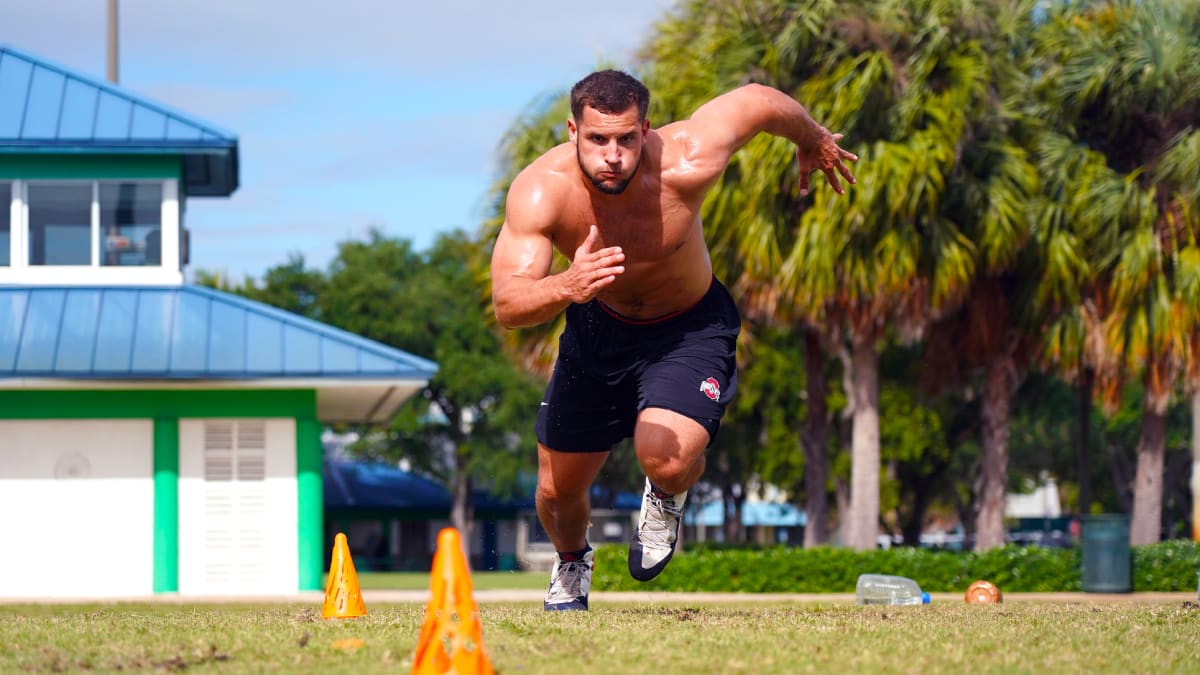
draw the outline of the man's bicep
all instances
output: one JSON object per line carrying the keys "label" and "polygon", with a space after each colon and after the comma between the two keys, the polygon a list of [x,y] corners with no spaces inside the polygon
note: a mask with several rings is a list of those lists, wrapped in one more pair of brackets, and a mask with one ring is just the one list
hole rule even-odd
{"label": "man's bicep", "polygon": [[745,101],[746,93],[739,89],[714,98],[698,108],[686,122],[688,133],[700,141],[710,150],[731,155],[758,132],[758,121]]}
{"label": "man's bicep", "polygon": [[543,279],[549,272],[551,267],[553,252],[552,242],[545,233],[521,224],[506,222],[502,226],[493,250],[491,266],[494,287],[498,290],[514,277],[532,280]]}
{"label": "man's bicep", "polygon": [[771,120],[788,114],[781,105],[794,103],[790,100],[784,101],[782,93],[760,85],[746,85],[716,97],[698,108],[686,122],[687,132],[711,159],[718,161],[726,161],[738,150],[759,133],[765,131],[771,132]]}

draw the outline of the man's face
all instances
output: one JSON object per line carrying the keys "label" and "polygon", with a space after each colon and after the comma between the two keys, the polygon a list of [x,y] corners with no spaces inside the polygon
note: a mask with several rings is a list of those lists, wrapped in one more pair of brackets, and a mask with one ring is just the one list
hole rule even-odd
{"label": "man's face", "polygon": [[578,161],[582,171],[599,191],[608,194],[620,194],[625,190],[638,168],[644,141],[649,129],[649,121],[639,120],[638,107],[632,104],[625,112],[611,114],[602,113],[591,107],[584,107],[580,120],[568,119],[567,123],[571,141],[576,144]]}

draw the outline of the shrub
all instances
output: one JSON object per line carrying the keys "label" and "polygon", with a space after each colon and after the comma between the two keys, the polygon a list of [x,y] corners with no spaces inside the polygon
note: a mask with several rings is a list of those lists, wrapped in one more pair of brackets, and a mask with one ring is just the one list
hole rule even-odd
{"label": "shrub", "polygon": [[[626,546],[604,546],[597,549],[593,587],[599,590],[709,591],[714,592],[853,592],[858,575],[870,572],[906,576],[917,580],[924,590],[935,592],[962,592],[975,579],[989,579],[1005,592],[1081,591],[1081,550],[1009,545],[981,553],[944,551],[904,547],[858,552],[843,548],[821,547],[810,549],[779,547],[760,548],[699,545],[678,554],[659,578],[644,584],[629,578],[626,565]],[[1196,588],[1200,553],[1200,544],[1178,540],[1133,548],[1133,586],[1135,591],[1178,591]]]}

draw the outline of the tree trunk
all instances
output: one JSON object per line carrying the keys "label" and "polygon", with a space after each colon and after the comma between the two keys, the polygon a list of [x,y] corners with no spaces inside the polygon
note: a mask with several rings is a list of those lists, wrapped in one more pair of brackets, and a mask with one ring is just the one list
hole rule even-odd
{"label": "tree trunk", "polygon": [[745,499],[744,491],[740,491],[736,496],[731,489],[725,491],[723,507],[726,515],[723,522],[723,528],[725,543],[733,544],[742,543],[744,539],[744,529],[742,523],[742,505]]}
{"label": "tree trunk", "polygon": [[1132,489],[1134,474],[1132,463],[1127,457],[1126,447],[1118,444],[1109,444],[1107,448],[1108,452],[1110,471],[1112,478],[1113,489],[1117,500],[1117,510],[1121,513],[1128,513],[1132,511]]}
{"label": "tree trunk", "polygon": [[452,487],[452,503],[450,517],[451,525],[458,530],[464,551],[464,555],[469,562],[472,538],[471,534],[473,527],[473,506],[471,500],[471,482],[466,469],[466,458],[456,452],[456,464]]}
{"label": "tree trunk", "polygon": [[1092,461],[1090,426],[1092,410],[1092,397],[1095,373],[1091,368],[1084,367],[1080,374],[1078,390],[1078,429],[1077,464],[1079,489],[1077,511],[1082,516],[1090,513],[1092,498]]}
{"label": "tree trunk", "polygon": [[1166,410],[1167,402],[1166,397],[1155,396],[1148,380],[1143,397],[1143,414],[1137,452],[1137,465],[1134,483],[1133,505],[1130,529],[1130,545],[1141,545],[1155,543],[1160,540],[1163,490],[1163,473],[1165,453]]}
{"label": "tree trunk", "polygon": [[[924,517],[934,496],[946,481],[945,476],[950,466],[952,453],[948,456],[936,459],[923,459],[924,467],[907,463],[899,464],[900,493],[902,497],[907,491],[912,493],[911,508],[908,512],[900,511],[902,536],[906,546],[919,546],[924,523]],[[959,505],[955,502],[955,509],[961,513]],[[953,501],[958,502],[957,490]],[[928,468],[923,474],[920,468]]]}
{"label": "tree trunk", "polygon": [[1193,541],[1200,542],[1200,391],[1196,391],[1192,399],[1192,426],[1193,430],[1192,449],[1191,497],[1192,501],[1192,533]]}
{"label": "tree trunk", "polygon": [[979,510],[976,522],[976,532],[975,551],[983,551],[1005,544],[1004,516],[1006,489],[1011,394],[1015,377],[1015,363],[1011,353],[1006,350],[989,359],[986,369],[983,397],[981,402],[982,442],[981,472],[978,491]]}
{"label": "tree trunk", "polygon": [[850,504],[849,491],[849,482],[841,478],[835,478],[834,485],[834,494],[838,517],[836,527],[831,529],[833,543],[838,546],[848,546]]}
{"label": "tree trunk", "polygon": [[824,372],[824,358],[818,333],[811,329],[806,329],[804,334],[805,344],[806,388],[806,421],[802,439],[805,456],[806,520],[803,547],[808,548],[828,543],[828,516],[826,487],[828,472],[827,444],[829,427],[826,382]]}
{"label": "tree trunk", "polygon": [[880,503],[880,438],[878,408],[879,400],[878,375],[878,359],[873,335],[855,335],[852,340],[852,371],[850,395],[853,407],[850,511],[846,545],[857,550],[870,550],[876,548]]}

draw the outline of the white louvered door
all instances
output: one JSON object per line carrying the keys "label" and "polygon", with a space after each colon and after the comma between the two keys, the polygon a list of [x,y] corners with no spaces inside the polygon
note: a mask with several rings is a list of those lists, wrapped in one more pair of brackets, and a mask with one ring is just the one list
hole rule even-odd
{"label": "white louvered door", "polygon": [[180,555],[180,592],[192,594],[268,594],[291,593],[297,591],[297,518],[294,447],[295,432],[293,420],[225,419],[217,420],[181,420]]}
{"label": "white louvered door", "polygon": [[204,568],[205,584],[212,587],[224,587],[244,585],[259,586],[265,581],[267,571],[261,554],[267,525],[265,521],[266,484],[265,479],[266,448],[265,443],[265,420],[249,420],[245,421],[212,421],[204,423],[203,444],[204,484],[204,537],[206,560]]}

